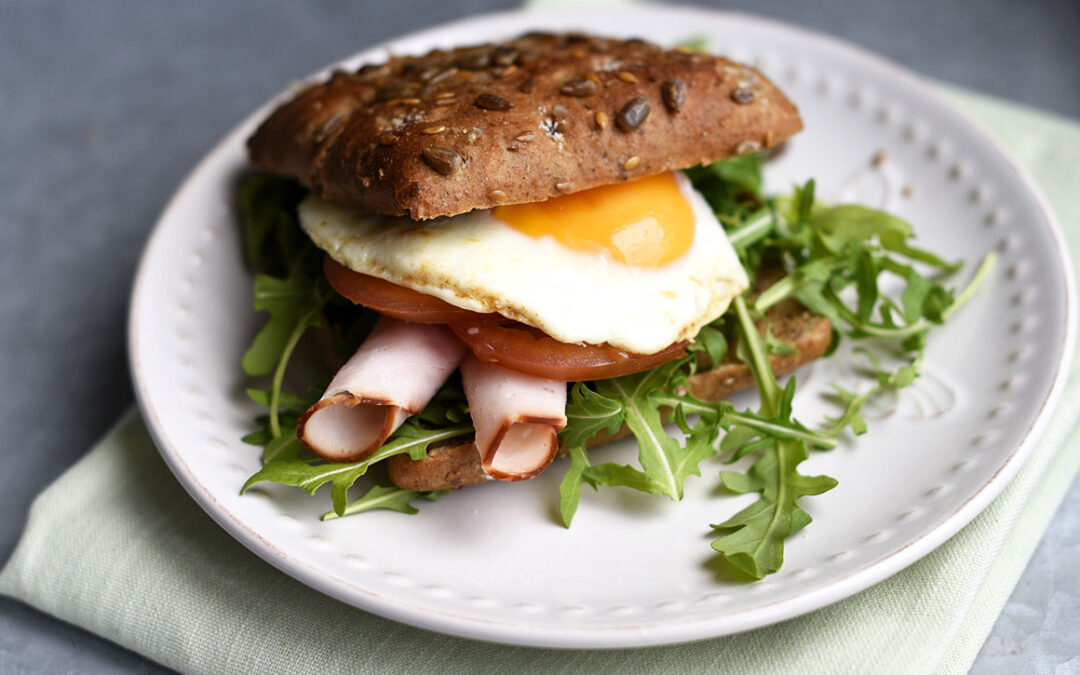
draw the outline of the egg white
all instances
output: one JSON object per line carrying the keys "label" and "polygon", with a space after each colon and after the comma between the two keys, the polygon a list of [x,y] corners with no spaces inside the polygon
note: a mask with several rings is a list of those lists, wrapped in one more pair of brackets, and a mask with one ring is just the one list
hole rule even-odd
{"label": "egg white", "polygon": [[703,326],[723,314],[732,299],[748,287],[748,278],[723,230],[704,198],[693,190],[685,176],[677,173],[680,190],[691,205],[696,222],[694,239],[687,253],[660,267],[638,267],[616,261],[607,254],[569,249],[549,237],[533,238],[494,218],[489,211],[478,211],[423,222],[361,213],[310,196],[299,205],[300,224],[317,245],[345,267],[439,298],[455,306],[482,313],[495,312],[540,329],[562,343],[607,343],[638,354],[655,353],[678,341],[692,339]]}

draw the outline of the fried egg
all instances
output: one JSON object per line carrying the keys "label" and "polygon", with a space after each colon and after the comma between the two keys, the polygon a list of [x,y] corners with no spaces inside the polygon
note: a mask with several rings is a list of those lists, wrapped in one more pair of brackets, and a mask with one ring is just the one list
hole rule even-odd
{"label": "fried egg", "polygon": [[310,195],[299,207],[301,225],[316,244],[345,267],[439,298],[455,306],[481,313],[495,312],[537,328],[563,343],[610,344],[634,353],[653,354],[680,340],[692,340],[701,327],[723,314],[733,298],[748,287],[747,275],[712,210],[683,174],[676,172],[605,186],[536,203],[505,206],[427,221],[360,213]]}

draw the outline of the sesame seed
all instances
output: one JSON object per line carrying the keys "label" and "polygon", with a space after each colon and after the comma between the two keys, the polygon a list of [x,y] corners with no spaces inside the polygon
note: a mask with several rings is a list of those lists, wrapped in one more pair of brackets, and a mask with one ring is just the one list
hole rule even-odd
{"label": "sesame seed", "polygon": [[636,168],[640,165],[642,161],[641,157],[637,156],[632,156],[623,163],[623,169],[627,171],[631,171]]}

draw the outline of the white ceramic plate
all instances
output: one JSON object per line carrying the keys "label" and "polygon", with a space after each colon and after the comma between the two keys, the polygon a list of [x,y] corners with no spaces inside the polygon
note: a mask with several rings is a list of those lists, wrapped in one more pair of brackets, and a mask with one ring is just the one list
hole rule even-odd
{"label": "white ceramic plate", "polygon": [[[422,504],[419,517],[379,511],[322,524],[330,498],[270,484],[239,497],[239,487],[259,466],[259,449],[239,442],[257,411],[245,398],[239,358],[262,319],[250,309],[251,279],[242,266],[234,205],[235,180],[246,164],[244,141],[268,109],[257,111],[224,139],[195,169],[165,210],[144,253],[131,303],[130,358],[140,404],[163,456],[192,496],[224,528],[264,559],[316,589],[371,612],[429,629],[497,642],[560,647],[628,647],[691,640],[754,628],[819,608],[878,582],[929,553],[979,513],[1018,471],[1043,429],[1060,393],[1072,348],[1072,284],[1061,235],[1029,178],[987,137],[913,76],[877,57],[822,35],[743,15],[673,8],[643,7],[610,11],[490,15],[407,36],[344,61],[345,68],[385,56],[509,37],[529,29],[582,29],[673,44],[703,34],[712,50],[759,66],[799,104],[807,127],[766,171],[772,191],[815,177],[825,197],[856,199],[891,209],[915,224],[921,244],[973,266],[987,250],[997,249],[1001,264],[971,303],[931,339],[924,379],[897,399],[878,402],[869,433],[843,448],[812,456],[804,471],[836,476],[840,487],[822,496],[802,500],[815,522],[788,542],[783,570],[752,586],[723,580],[712,568],[708,523],[724,521],[750,498],[712,497],[720,464],[706,463],[702,479],[690,479],[682,503],[618,490],[585,493],[572,530],[557,525],[553,514],[562,465],[530,483],[485,485]],[[799,418],[812,423],[830,409],[819,396],[833,380],[858,387],[849,354],[841,354],[804,371],[796,405]],[[635,446],[628,442],[601,451],[606,457],[631,461]]]}

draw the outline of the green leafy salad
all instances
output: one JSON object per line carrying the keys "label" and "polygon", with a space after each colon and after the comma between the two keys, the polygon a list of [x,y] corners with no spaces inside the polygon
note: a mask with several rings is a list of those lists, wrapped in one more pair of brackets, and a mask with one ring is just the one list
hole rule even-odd
{"label": "green leafy salad", "polygon": [[[695,188],[707,198],[752,280],[764,269],[780,269],[783,276],[763,291],[736,298],[725,315],[702,330],[683,357],[642,373],[570,385],[562,443],[569,458],[548,469],[565,472],[557,497],[562,524],[571,525],[583,486],[628,488],[680,500],[687,477],[702,475],[702,461],[718,458],[729,464],[746,457],[752,462],[746,472],[705,470],[733,494],[756,493],[757,501],[712,527],[712,549],[741,571],[758,580],[782,567],[785,539],[812,522],[799,499],[826,492],[838,484],[834,477],[803,474],[801,465],[813,452],[834,448],[843,434],[862,434],[868,429],[860,409],[882,391],[906,387],[918,376],[929,331],[947,320],[968,299],[993,265],[993,253],[987,256],[962,289],[952,290],[945,283],[961,266],[913,245],[913,230],[907,222],[887,213],[857,205],[830,205],[816,202],[813,180],[786,196],[762,195],[761,158],[750,154],[687,170]],[[322,273],[322,254],[299,228],[295,209],[306,191],[292,180],[257,173],[242,186],[241,204],[246,260],[255,272],[253,308],[270,316],[242,360],[245,372],[265,385],[247,390],[250,397],[268,410],[243,441],[263,447],[263,467],[247,481],[242,490],[264,480],[299,487],[312,494],[328,483],[333,508],[322,517],[326,520],[380,508],[415,514],[418,499],[434,500],[446,493],[403,490],[377,478],[363,494],[349,494],[355,482],[383,460],[400,453],[421,460],[432,445],[473,432],[461,384],[453,377],[421,413],[410,418],[371,457],[351,463],[328,462],[309,453],[296,436],[297,419],[318,398],[333,373],[320,361],[344,360],[359,346],[378,315],[335,294]],[[903,357],[899,369],[885,369],[871,350],[860,348],[871,386],[858,393],[835,387],[836,415],[807,426],[793,416],[794,376],[782,387],[772,369],[770,356],[794,351],[773,337],[765,311],[790,297],[830,322],[833,329],[832,354],[842,337],[862,341]],[[720,363],[731,352],[751,370],[760,400],[756,410],[738,410],[728,401],[704,401],[687,392],[686,382],[703,364]],[[584,444],[599,432],[614,433],[626,426],[639,445],[637,466],[592,462]],[[724,516],[724,498],[717,498],[717,516]],[[310,359],[310,351],[320,351],[330,358]],[[285,381],[310,384],[304,392]]]}

